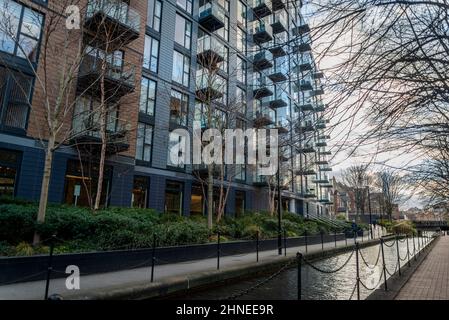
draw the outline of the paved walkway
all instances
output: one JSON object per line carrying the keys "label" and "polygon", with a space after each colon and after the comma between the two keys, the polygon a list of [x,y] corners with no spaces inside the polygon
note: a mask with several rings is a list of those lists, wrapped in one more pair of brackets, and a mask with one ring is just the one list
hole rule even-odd
{"label": "paved walkway", "polygon": [[[132,283],[144,282],[149,281],[151,271],[149,267],[108,273],[81,276],[80,280],[81,284],[81,291],[76,293],[80,293],[94,289],[114,287]],[[155,267],[155,282],[161,281],[170,277],[194,274],[199,272],[216,270],[217,264],[216,258],[173,264],[161,265]],[[44,298],[45,285],[45,281],[37,281],[4,286],[0,286],[0,300],[40,300]],[[250,263],[256,263],[256,253],[250,253],[242,255],[222,257],[220,263],[221,269],[243,265]],[[50,295],[55,293],[63,295],[74,294],[75,292],[67,290],[65,284],[66,279],[56,279],[51,281],[50,288]],[[280,259],[275,250],[265,251],[259,253],[260,261],[273,261]],[[297,247],[293,248],[288,248],[287,252],[289,256],[295,256],[297,252],[305,252],[305,247]],[[308,245],[308,253],[318,252],[322,250],[321,244]],[[324,245],[325,249],[330,249],[335,247],[335,242],[329,242]],[[343,240],[336,243],[338,247],[344,247],[347,243]],[[353,240],[348,239],[348,245],[353,244]],[[365,236],[365,242],[369,238]],[[361,241],[361,237],[357,240]]]}
{"label": "paved walkway", "polygon": [[442,236],[422,263],[401,290],[395,300],[449,300],[449,236]]}

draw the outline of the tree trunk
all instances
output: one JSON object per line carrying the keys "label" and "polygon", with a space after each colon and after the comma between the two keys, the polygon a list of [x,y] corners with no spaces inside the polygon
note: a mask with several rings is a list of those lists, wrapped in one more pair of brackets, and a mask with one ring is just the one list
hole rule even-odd
{"label": "tree trunk", "polygon": [[214,216],[213,207],[213,181],[214,183],[213,174],[213,164],[209,164],[211,165],[208,165],[208,176],[207,180],[209,181],[207,183],[208,187],[207,198],[208,206],[207,204],[208,214],[208,229],[212,231],[213,225],[213,214]]}
{"label": "tree trunk", "polygon": [[[44,168],[43,177],[41,185],[41,190],[37,220],[38,223],[44,223],[45,221],[46,210],[48,201],[49,183],[50,185],[51,174],[53,162],[54,151],[55,143],[56,139],[52,134],[49,139],[46,151],[45,163]],[[36,245],[40,242],[40,238],[39,234],[35,231],[33,242],[34,245]]]}

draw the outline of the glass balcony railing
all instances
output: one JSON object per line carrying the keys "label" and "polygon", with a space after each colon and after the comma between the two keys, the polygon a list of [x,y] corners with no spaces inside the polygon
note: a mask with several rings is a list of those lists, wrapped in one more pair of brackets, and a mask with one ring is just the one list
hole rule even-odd
{"label": "glass balcony railing", "polygon": [[253,65],[256,71],[259,71],[264,70],[273,66],[273,59],[274,61],[273,54],[268,50],[262,49],[261,51],[254,54],[253,59]]}
{"label": "glass balcony railing", "polygon": [[287,13],[284,9],[279,11],[275,12],[272,17],[271,25],[274,33],[280,33],[288,30],[288,18]]}
{"label": "glass balcony railing", "polygon": [[206,68],[215,67],[220,63],[224,61],[224,52],[223,45],[215,38],[208,35],[198,38],[198,46],[197,53],[198,61],[202,66]]}
{"label": "glass balcony railing", "polygon": [[89,0],[87,5],[86,20],[86,26],[91,28],[96,32],[103,29],[102,28],[98,29],[99,24],[109,23],[115,25],[109,29],[114,33],[111,37],[112,39],[119,38],[123,39],[125,36],[131,40],[137,39],[140,33],[140,15],[137,11],[133,9],[125,2],[121,0]]}
{"label": "glass balcony railing", "polygon": [[253,37],[253,41],[259,45],[270,41],[273,40],[273,31],[271,25],[262,21],[257,20],[253,22],[253,25],[251,31]]}
{"label": "glass balcony railing", "polygon": [[223,97],[226,86],[225,82],[222,77],[212,75],[205,69],[199,69],[196,73],[196,95],[197,99],[204,102],[208,102],[219,99]]}
{"label": "glass balcony railing", "polygon": [[265,17],[271,14],[272,12],[272,1],[270,0],[250,0],[250,5],[256,17],[261,18]]}
{"label": "glass balcony railing", "polygon": [[263,76],[261,76],[255,78],[253,84],[254,88],[253,95],[254,93],[254,98],[259,99],[274,95],[273,94],[273,86],[269,79]]}
{"label": "glass balcony railing", "polygon": [[199,8],[199,23],[210,32],[213,32],[224,27],[225,25],[225,9],[216,2],[214,1],[210,1],[205,4]]}

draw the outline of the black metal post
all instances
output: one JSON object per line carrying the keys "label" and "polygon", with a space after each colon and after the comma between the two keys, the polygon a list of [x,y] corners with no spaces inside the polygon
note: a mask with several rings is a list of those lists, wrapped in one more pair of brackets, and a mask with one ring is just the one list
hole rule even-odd
{"label": "black metal post", "polygon": [[284,256],[287,256],[287,232],[284,228]]}
{"label": "black metal post", "polygon": [[418,254],[421,255],[421,247],[420,240],[421,242],[420,237],[419,233],[418,232]]}
{"label": "black metal post", "polygon": [[302,264],[302,254],[298,252],[297,255],[297,298],[298,300],[302,300],[302,278],[301,274]]}
{"label": "black metal post", "polygon": [[281,228],[282,222],[281,223],[282,209],[282,198],[280,182],[281,179],[280,174],[281,176],[280,169],[280,155],[279,153],[278,160],[278,170],[277,175],[278,203],[278,209],[277,207],[278,213],[278,254],[282,256],[282,232]]}
{"label": "black metal post", "polygon": [[345,245],[348,246],[347,237],[346,232],[345,235]]}
{"label": "black metal post", "polygon": [[410,236],[406,235],[407,252],[407,256],[408,264],[409,268],[411,266],[410,259],[409,241],[409,237]]}
{"label": "black metal post", "polygon": [[369,217],[370,231],[371,241],[374,237],[373,238],[372,224],[372,214],[371,203],[370,190],[369,186],[367,186],[368,192],[368,201]]}
{"label": "black metal post", "polygon": [[335,229],[334,234],[335,248],[337,248],[337,232]]}
{"label": "black metal post", "polygon": [[305,234],[305,248],[307,254],[308,252],[308,234],[306,229]]}
{"label": "black metal post", "polygon": [[354,231],[354,244],[356,244],[357,240],[357,231]]}
{"label": "black metal post", "polygon": [[412,237],[413,241],[413,252],[415,262],[417,260],[416,255],[416,251],[415,238],[413,233]]}
{"label": "black metal post", "polygon": [[397,254],[398,269],[399,275],[399,276],[403,275],[401,273],[400,256],[399,245],[398,236],[396,236],[396,240]]}
{"label": "black metal post", "polygon": [[320,234],[321,237],[322,251],[324,251],[324,238],[323,231],[321,231]]}
{"label": "black metal post", "polygon": [[256,261],[259,262],[259,231],[257,231],[256,236]]}
{"label": "black metal post", "polygon": [[157,241],[155,233],[153,236],[153,241],[152,256],[152,260],[151,277],[151,281],[153,284],[154,280],[155,263],[156,261],[156,253]]}
{"label": "black metal post", "polygon": [[357,300],[360,300],[360,282],[359,265],[359,245],[360,244],[356,243],[356,274],[357,296]]}
{"label": "black metal post", "polygon": [[218,231],[217,234],[217,270],[221,269],[220,268],[220,240],[221,234],[220,236],[220,231]]}
{"label": "black metal post", "polygon": [[384,281],[384,285],[385,291],[388,291],[387,281],[386,266],[384,250],[384,239],[382,238],[381,237],[380,242],[382,255],[383,263],[383,267]]}
{"label": "black metal post", "polygon": [[50,253],[48,259],[48,263],[47,274],[45,291],[45,295],[44,299],[47,300],[48,300],[49,288],[51,275],[53,268],[52,264],[53,258],[54,249],[56,238],[55,234],[54,236],[53,234],[50,244]]}

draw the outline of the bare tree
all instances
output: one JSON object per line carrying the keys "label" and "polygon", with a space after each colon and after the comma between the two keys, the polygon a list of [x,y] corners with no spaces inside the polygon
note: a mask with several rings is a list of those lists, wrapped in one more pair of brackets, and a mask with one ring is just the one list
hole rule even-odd
{"label": "bare tree", "polygon": [[345,170],[342,175],[344,183],[351,188],[354,193],[354,199],[356,207],[356,215],[359,219],[359,214],[364,214],[366,205],[367,197],[367,187],[371,184],[372,180],[371,176],[368,170],[368,165],[354,165]]}
{"label": "bare tree", "polygon": [[386,213],[391,221],[393,212],[395,206],[398,205],[406,199],[405,193],[404,192],[407,188],[406,179],[398,174],[398,173],[391,170],[385,170],[378,173],[377,182],[376,182],[382,191],[384,208]]}

